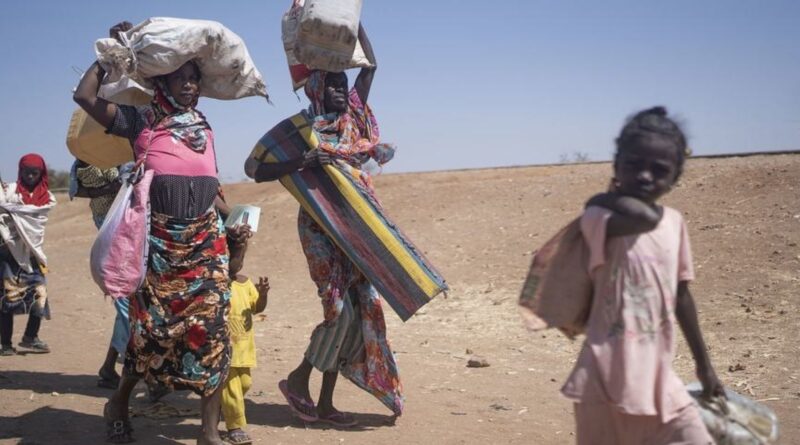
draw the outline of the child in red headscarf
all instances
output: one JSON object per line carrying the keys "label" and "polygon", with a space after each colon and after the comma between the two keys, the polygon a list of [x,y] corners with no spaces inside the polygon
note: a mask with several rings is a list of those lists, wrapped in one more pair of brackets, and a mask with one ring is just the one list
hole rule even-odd
{"label": "child in red headscarf", "polygon": [[50,318],[45,284],[46,258],[42,249],[47,215],[56,202],[48,187],[47,169],[43,158],[36,154],[29,154],[22,157],[19,163],[19,171],[16,183],[3,184],[0,196],[0,276],[2,283],[0,290],[0,356],[14,355],[16,351],[12,346],[13,316],[19,314],[29,314],[27,326],[19,346],[37,352],[45,353],[50,351],[48,345],[39,339],[38,334],[42,317]]}

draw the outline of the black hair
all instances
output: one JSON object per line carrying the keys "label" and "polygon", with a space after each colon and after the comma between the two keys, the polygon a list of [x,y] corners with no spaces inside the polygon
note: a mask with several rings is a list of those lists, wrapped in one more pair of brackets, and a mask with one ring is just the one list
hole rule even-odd
{"label": "black hair", "polygon": [[620,152],[635,146],[637,139],[656,136],[671,141],[677,150],[676,181],[682,173],[685,159],[689,152],[686,137],[680,125],[672,118],[668,116],[667,109],[661,105],[640,111],[629,117],[616,140],[617,151],[615,158],[619,156]]}

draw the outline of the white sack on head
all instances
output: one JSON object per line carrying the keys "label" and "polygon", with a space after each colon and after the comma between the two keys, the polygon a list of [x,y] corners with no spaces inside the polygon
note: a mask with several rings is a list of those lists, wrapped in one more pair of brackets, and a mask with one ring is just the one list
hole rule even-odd
{"label": "white sack on head", "polygon": [[109,78],[114,81],[126,76],[150,86],[148,79],[173,72],[189,61],[194,60],[202,73],[200,95],[212,98],[227,100],[253,96],[268,97],[263,78],[253,62],[242,39],[223,25],[214,21],[157,17],[151,18],[120,34],[123,43],[111,38],[99,39],[95,45],[95,51],[99,62],[109,74]]}
{"label": "white sack on head", "polygon": [[292,0],[292,6],[282,17],[282,38],[294,90],[301,88],[305,83],[312,70],[341,71],[353,68],[372,67],[358,39],[358,29],[362,0],[336,0],[325,3],[315,0]]}

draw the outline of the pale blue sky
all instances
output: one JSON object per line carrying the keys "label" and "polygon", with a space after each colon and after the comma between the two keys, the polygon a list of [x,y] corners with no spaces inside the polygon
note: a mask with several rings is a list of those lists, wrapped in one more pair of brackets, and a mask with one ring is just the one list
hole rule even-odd
{"label": "pale blue sky", "polygon": [[[800,149],[800,1],[689,0],[657,1],[625,0],[586,1],[364,0],[363,21],[375,48],[379,66],[370,100],[381,125],[384,141],[398,144],[397,158],[384,171],[392,172],[553,163],[563,154],[585,152],[594,160],[610,159],[614,138],[628,113],[660,103],[684,118],[695,154]],[[137,23],[153,15],[220,20],[245,40],[254,60],[267,81],[274,107],[257,98],[228,102],[204,99],[199,103],[215,131],[222,180],[229,182],[241,179],[243,161],[258,138],[280,120],[307,105],[292,93],[280,36],[280,19],[290,0],[228,1],[143,0],[136,2],[28,0],[4,2],[0,19],[0,119],[3,123],[0,172],[6,181],[15,176],[18,156],[30,151],[42,153],[53,168],[67,169],[72,162],[64,141],[73,104],[70,91],[79,78],[72,68],[85,69],[93,60],[93,40],[106,36],[108,27],[123,19]]]}

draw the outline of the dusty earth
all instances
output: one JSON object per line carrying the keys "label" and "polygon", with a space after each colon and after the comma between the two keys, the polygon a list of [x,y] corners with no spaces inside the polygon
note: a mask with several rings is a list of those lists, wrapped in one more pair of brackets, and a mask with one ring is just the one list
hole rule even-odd
{"label": "dusty earth", "polygon": [[[607,163],[410,174],[386,175],[377,179],[378,192],[390,214],[441,270],[451,287],[448,298],[440,296],[405,324],[387,308],[389,337],[399,360],[407,401],[407,412],[395,422],[380,403],[343,380],[337,388],[338,407],[355,413],[362,427],[345,431],[306,426],[292,418],[276,385],[299,360],[312,329],[322,314],[301,253],[295,227],[297,204],[278,184],[245,184],[226,186],[229,201],[256,204],[263,209],[262,229],[254,239],[244,271],[251,276],[268,275],[273,286],[266,318],[256,324],[259,361],[248,403],[249,431],[258,444],[330,443],[563,444],[574,441],[572,406],[557,393],[573,363],[579,346],[555,332],[528,333],[521,327],[515,301],[534,249],[578,213],[585,199],[606,186],[611,168]],[[800,371],[798,367],[800,257],[800,154],[690,160],[681,184],[664,202],[683,211],[690,225],[698,277],[693,289],[699,306],[701,323],[716,369],[725,384],[773,408],[780,417],[784,444],[798,443],[800,435]],[[62,195],[48,227],[46,248],[52,269],[48,280],[54,317],[43,325],[41,336],[52,345],[52,354],[0,357],[0,444],[98,444],[103,442],[102,406],[109,392],[96,386],[96,374],[108,345],[114,313],[88,275],[88,250],[95,234],[86,200],[70,202]],[[133,418],[139,444],[190,444],[198,433],[198,399],[185,393],[168,395],[163,401],[189,417],[155,418],[140,390],[132,408],[152,415]],[[692,381],[693,365],[685,344],[681,344],[675,365],[684,379]],[[487,359],[489,368],[467,368],[468,350]],[[17,317],[16,337],[18,341],[25,320]]]}

